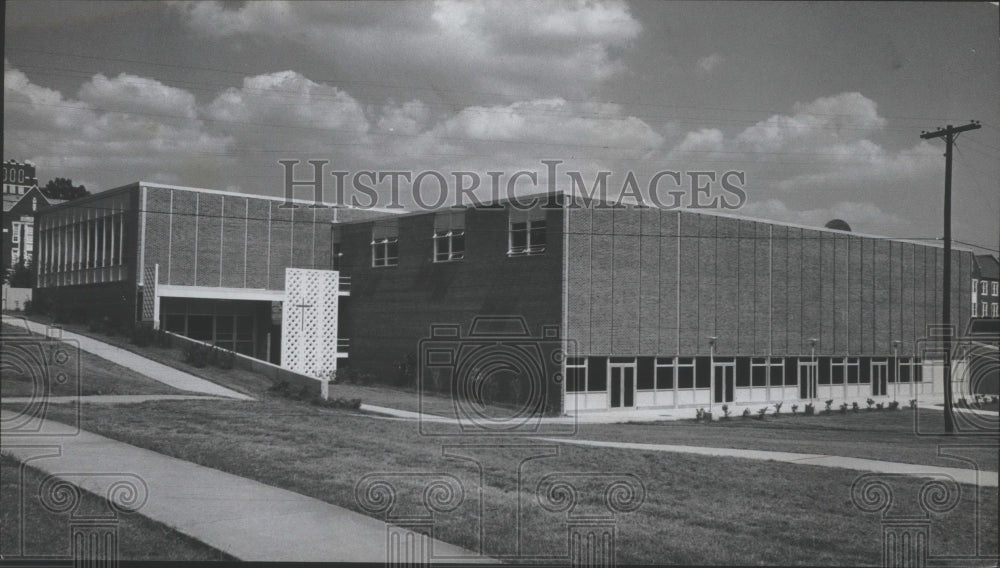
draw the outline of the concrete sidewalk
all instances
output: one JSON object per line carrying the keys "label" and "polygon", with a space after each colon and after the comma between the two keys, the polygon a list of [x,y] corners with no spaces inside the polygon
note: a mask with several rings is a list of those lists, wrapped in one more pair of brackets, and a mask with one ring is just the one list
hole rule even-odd
{"label": "concrete sidewalk", "polygon": [[941,475],[947,475],[959,483],[997,488],[998,484],[998,472],[903,463],[850,457],[757,450],[676,445],[634,443],[538,437],[533,439],[551,442],[593,447],[684,453],[718,457],[731,457],[756,460],[775,461],[800,465],[808,465],[838,468],[868,472],[901,474],[922,477]]}
{"label": "concrete sidewalk", "polygon": [[[130,351],[59,328],[49,328],[59,334],[51,338],[74,341],[82,350],[132,370],[171,387],[194,393],[244,400],[253,400],[253,398],[243,394],[174,368],[143,357]],[[19,327],[43,336],[47,336],[47,326],[21,318],[3,316],[2,323]]]}
{"label": "concrete sidewalk", "polygon": [[[226,397],[195,395],[88,395],[84,396],[50,396],[43,398],[47,404],[72,404],[83,403],[106,404],[132,404],[150,401],[206,400],[232,400]],[[33,397],[3,397],[2,402],[16,404],[32,404],[39,400]]]}
{"label": "concrete sidewalk", "polygon": [[[113,484],[126,480],[137,486],[139,499],[146,498],[137,512],[241,560],[251,561],[387,563],[387,525],[382,521],[306,496],[170,457],[90,433],[40,436],[3,430],[0,434],[0,451],[47,473],[55,475],[104,498]],[[434,539],[431,543],[434,562],[494,562],[473,552]],[[9,411],[0,410],[0,422],[9,423],[16,417]],[[57,424],[47,424],[45,430],[51,433],[59,429]],[[406,530],[404,538],[413,537],[419,542],[419,536]],[[404,557],[395,561],[410,562],[423,560]]]}

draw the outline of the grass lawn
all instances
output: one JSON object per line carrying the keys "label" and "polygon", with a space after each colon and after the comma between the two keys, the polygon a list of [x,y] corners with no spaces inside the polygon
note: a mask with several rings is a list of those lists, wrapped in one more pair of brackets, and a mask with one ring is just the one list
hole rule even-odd
{"label": "grass lawn", "polygon": [[[9,560],[26,556],[57,556],[68,557],[72,554],[70,536],[70,512],[55,513],[43,507],[38,494],[41,484],[48,476],[42,472],[31,468],[24,468],[24,480],[20,479],[20,463],[3,455],[0,459],[0,551],[0,557]],[[232,557],[156,522],[135,514],[119,515],[117,525],[119,558],[123,560],[196,560],[213,561],[234,560]],[[108,510],[103,499],[83,491],[76,514],[106,514]],[[22,487],[24,491],[24,510],[21,510]],[[24,540],[20,541],[22,529]]]}
{"label": "grass lawn", "polygon": [[956,453],[977,460],[983,470],[998,471],[998,452],[994,440],[943,437],[943,412],[930,409],[920,409],[916,412],[906,409],[894,411],[862,410],[855,412],[794,416],[785,412],[776,418],[769,414],[765,419],[734,417],[707,423],[699,423],[692,420],[654,423],[633,423],[602,425],[579,425],[577,437],[585,439],[748,449],[845,456],[920,464],[966,468],[970,465],[954,459],[938,457],[938,448],[951,443],[975,443],[988,445],[980,448],[964,448]]}
{"label": "grass lawn", "polygon": [[[223,370],[215,367],[198,368],[183,362],[183,351],[178,347],[167,348],[155,346],[139,347],[131,343],[128,337],[117,335],[106,335],[90,331],[87,325],[66,323],[57,325],[71,332],[92,338],[141,355],[158,362],[181,370],[256,398],[275,397],[267,391],[273,384],[271,380],[260,374],[238,369]],[[422,410],[416,389],[381,385],[372,387],[350,384],[330,384],[329,398],[360,398],[363,403],[412,411]],[[432,414],[454,417],[456,413],[451,399],[445,396],[425,395],[423,402],[423,411]],[[29,315],[28,320],[46,325],[52,325],[52,318],[44,315]],[[502,416],[507,414],[501,410],[497,414]]]}
{"label": "grass lawn", "polygon": [[[645,500],[637,510],[616,516],[618,563],[876,565],[881,563],[881,526],[878,514],[864,513],[851,503],[850,487],[861,473],[844,470],[728,458],[544,444],[526,439],[472,438],[437,438],[420,436],[414,422],[384,420],[283,399],[270,399],[251,405],[233,401],[150,402],[136,405],[83,407],[83,429],[183,459],[294,491],[365,513],[355,500],[355,483],[371,473],[410,474],[396,480],[398,501],[403,508],[422,493],[428,472],[447,472],[459,478],[465,489],[465,502],[452,512],[436,513],[436,537],[464,547],[479,549],[481,525],[487,554],[514,553],[520,536],[522,554],[565,553],[568,514],[540,508],[535,491],[542,477],[555,472],[586,472],[636,476],[645,485]],[[931,553],[972,554],[979,536],[979,553],[997,555],[997,493],[964,487],[957,508],[932,520]],[[718,439],[769,435],[780,430],[763,428],[795,421],[779,419],[759,425],[678,426],[697,433],[712,432]],[[923,479],[901,478],[889,480],[894,494],[893,514],[912,514]],[[670,432],[669,425],[600,427],[638,441],[651,441],[654,432]],[[858,439],[860,428],[830,429],[826,443],[862,446],[877,436]],[[604,498],[601,486],[581,487],[580,511],[591,511]],[[476,455],[476,463],[444,457],[444,444],[483,444],[463,451]],[[49,417],[70,420],[68,409],[52,407]],[[556,456],[524,461],[527,456],[544,451],[559,452]],[[479,488],[483,490],[484,519],[479,516]],[[978,536],[974,520],[977,506],[981,514]],[[596,426],[585,435],[596,438],[601,431]],[[516,477],[520,463],[523,483]]]}
{"label": "grass lawn", "polygon": [[[50,378],[48,394],[54,396],[66,395],[71,397],[79,392],[83,395],[170,394],[182,394],[186,392],[171,387],[131,370],[81,350],[75,350],[79,355],[79,375],[75,376],[77,370],[71,363],[67,367],[73,375],[63,382]],[[32,375],[19,368],[16,363],[25,359],[17,356],[23,350],[13,341],[4,341],[0,346],[0,355],[6,362],[0,375],[0,394],[4,397],[19,397],[32,396],[41,385],[34,385]],[[31,337],[32,341],[29,349],[54,343],[40,335],[34,334],[27,335],[24,329],[1,323],[3,338],[11,337],[18,338]]]}

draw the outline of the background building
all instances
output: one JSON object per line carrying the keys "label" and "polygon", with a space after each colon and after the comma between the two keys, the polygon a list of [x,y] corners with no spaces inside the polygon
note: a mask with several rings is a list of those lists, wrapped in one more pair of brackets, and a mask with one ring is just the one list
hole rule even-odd
{"label": "background building", "polygon": [[2,269],[4,274],[20,263],[26,263],[32,258],[34,243],[33,221],[35,211],[61,201],[49,199],[39,190],[35,173],[35,166],[29,163],[22,164],[13,160],[3,163],[3,220]]}
{"label": "background building", "polygon": [[1000,318],[1000,261],[992,255],[976,255],[972,283],[971,306],[971,314],[973,318]]}

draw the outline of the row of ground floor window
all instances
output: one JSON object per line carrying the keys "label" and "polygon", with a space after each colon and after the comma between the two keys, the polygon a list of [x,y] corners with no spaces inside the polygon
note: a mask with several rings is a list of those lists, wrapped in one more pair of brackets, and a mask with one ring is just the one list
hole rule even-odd
{"label": "row of ground floor window", "polygon": [[580,409],[651,407],[730,402],[749,403],[801,399],[848,399],[872,396],[909,396],[926,392],[933,385],[924,383],[924,364],[918,358],[863,357],[599,357],[568,357],[566,364],[567,407]]}

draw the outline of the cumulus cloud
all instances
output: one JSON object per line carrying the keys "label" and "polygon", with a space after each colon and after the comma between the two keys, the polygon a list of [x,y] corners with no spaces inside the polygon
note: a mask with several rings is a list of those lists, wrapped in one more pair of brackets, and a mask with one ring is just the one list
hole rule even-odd
{"label": "cumulus cloud", "polygon": [[121,112],[169,115],[186,118],[194,118],[196,114],[195,96],[185,90],[168,86],[156,80],[123,73],[112,79],[98,73],[81,87],[77,96],[82,101],[99,108]]}
{"label": "cumulus cloud", "polygon": [[433,3],[394,3],[390,5],[352,3],[272,2],[248,2],[235,9],[218,2],[179,2],[171,5],[191,29],[208,36],[297,43],[322,57],[327,57],[346,67],[370,69],[374,61],[383,75],[413,79],[401,82],[457,91],[486,91],[519,99],[561,92],[565,96],[579,96],[624,70],[617,53],[637,38],[643,29],[624,2],[618,0],[569,2],[558,0],[531,2],[441,0]]}

